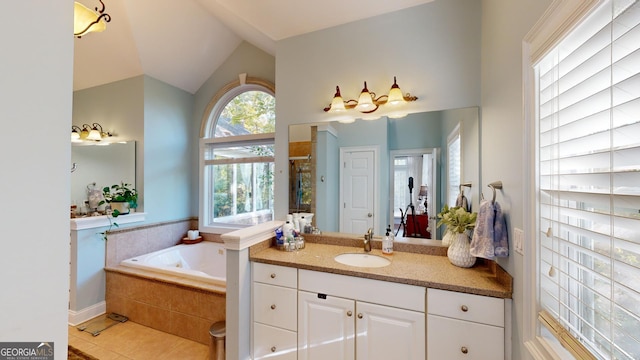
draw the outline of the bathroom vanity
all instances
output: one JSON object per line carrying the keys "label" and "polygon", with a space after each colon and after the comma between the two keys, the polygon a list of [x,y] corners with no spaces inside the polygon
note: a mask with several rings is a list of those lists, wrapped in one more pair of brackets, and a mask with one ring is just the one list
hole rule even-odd
{"label": "bathroom vanity", "polygon": [[[304,250],[296,252],[283,252],[270,247],[254,251],[250,254],[252,281],[252,354],[255,359],[455,359],[510,359],[510,348],[505,336],[505,325],[510,323],[512,278],[492,261],[469,269],[459,268],[450,264],[446,256],[419,253],[397,251],[390,257],[391,264],[379,268],[359,267],[340,264],[333,259],[338,255],[348,253],[363,253],[362,247],[332,245],[309,242]],[[378,248],[369,253],[375,256],[382,254]]]}

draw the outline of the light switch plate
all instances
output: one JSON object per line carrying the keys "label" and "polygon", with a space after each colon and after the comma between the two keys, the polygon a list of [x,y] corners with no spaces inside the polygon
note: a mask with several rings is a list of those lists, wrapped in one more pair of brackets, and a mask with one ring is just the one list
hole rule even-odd
{"label": "light switch plate", "polygon": [[524,250],[523,246],[524,238],[524,234],[523,230],[518,228],[514,228],[514,250],[518,253],[522,255],[524,255]]}

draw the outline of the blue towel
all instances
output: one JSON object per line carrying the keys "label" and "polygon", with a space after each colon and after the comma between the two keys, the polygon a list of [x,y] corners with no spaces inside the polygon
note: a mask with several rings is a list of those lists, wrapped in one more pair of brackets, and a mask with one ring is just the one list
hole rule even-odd
{"label": "blue towel", "polygon": [[506,220],[499,204],[486,200],[481,200],[480,207],[472,239],[470,245],[470,253],[474,256],[489,259],[493,259],[496,257],[506,257],[509,255],[508,240],[508,234],[506,224]]}

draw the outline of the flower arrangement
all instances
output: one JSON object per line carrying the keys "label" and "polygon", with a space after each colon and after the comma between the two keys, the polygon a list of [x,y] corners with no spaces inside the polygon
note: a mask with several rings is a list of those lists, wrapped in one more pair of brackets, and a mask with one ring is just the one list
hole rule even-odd
{"label": "flower arrangement", "polygon": [[441,211],[437,216],[439,220],[436,226],[446,225],[448,230],[457,233],[463,233],[468,230],[472,230],[475,226],[477,215],[475,212],[471,213],[467,212],[463,207],[450,207],[445,204]]}

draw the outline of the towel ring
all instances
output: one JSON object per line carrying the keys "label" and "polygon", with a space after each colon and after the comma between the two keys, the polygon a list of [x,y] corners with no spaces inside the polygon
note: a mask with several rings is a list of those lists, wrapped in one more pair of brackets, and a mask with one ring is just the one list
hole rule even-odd
{"label": "towel ring", "polygon": [[465,195],[464,194],[463,187],[467,187],[470,188],[472,187],[472,183],[471,182],[467,182],[465,183],[461,183],[459,186],[459,194]]}
{"label": "towel ring", "polygon": [[496,189],[502,189],[503,187],[503,185],[501,181],[496,181],[489,184],[488,185],[492,190],[493,192],[492,203],[495,203],[496,195]]}

